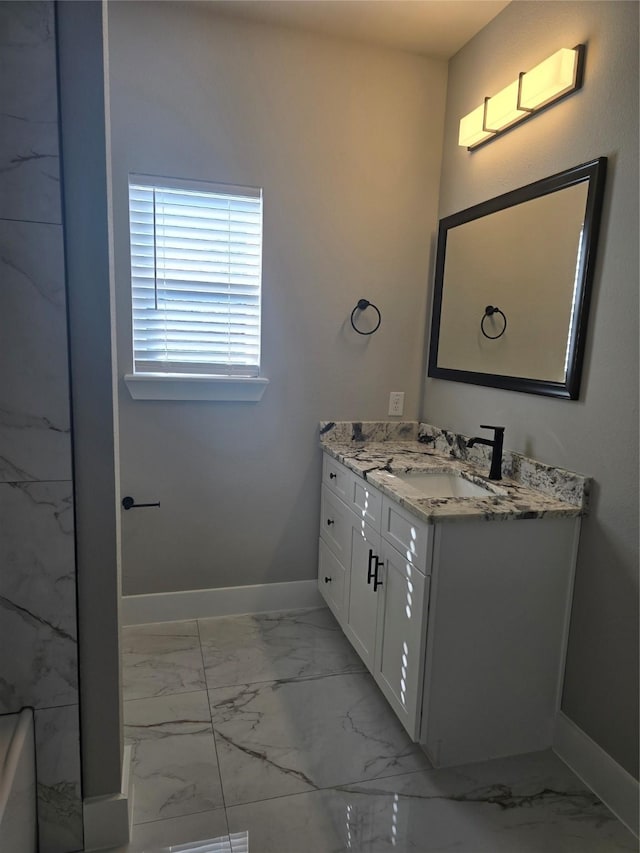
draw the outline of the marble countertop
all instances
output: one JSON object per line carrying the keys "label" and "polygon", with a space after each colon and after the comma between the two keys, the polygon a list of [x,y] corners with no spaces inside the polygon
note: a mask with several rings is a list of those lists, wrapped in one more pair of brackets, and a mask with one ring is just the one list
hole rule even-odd
{"label": "marble countertop", "polygon": [[[494,482],[488,479],[488,452],[483,448],[466,451],[466,438],[423,424],[415,424],[417,430],[406,429],[406,424],[399,424],[395,436],[386,422],[382,431],[374,429],[372,424],[355,424],[350,440],[343,424],[321,423],[321,448],[425,523],[472,520],[507,520],[561,517],[579,517],[587,514],[590,479],[584,476],[540,463],[507,450],[503,458],[503,479]],[[410,485],[392,475],[410,471],[416,473],[453,473],[485,488],[492,493],[488,496],[433,498],[424,497]]]}

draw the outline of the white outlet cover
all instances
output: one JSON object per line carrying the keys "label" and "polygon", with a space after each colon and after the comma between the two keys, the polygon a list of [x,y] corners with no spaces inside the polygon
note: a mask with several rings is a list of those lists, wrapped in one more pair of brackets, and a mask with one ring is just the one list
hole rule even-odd
{"label": "white outlet cover", "polygon": [[388,414],[391,416],[402,416],[404,411],[404,392],[390,392],[389,399],[389,405]]}

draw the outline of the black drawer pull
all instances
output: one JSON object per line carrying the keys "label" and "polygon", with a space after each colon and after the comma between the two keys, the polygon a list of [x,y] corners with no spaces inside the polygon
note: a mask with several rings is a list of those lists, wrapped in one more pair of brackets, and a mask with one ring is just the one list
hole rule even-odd
{"label": "black drawer pull", "polygon": [[329,474],[329,478],[332,479],[336,479],[338,475],[332,472]]}
{"label": "black drawer pull", "polygon": [[336,522],[332,519],[327,518],[327,525],[330,526],[334,524]]}
{"label": "black drawer pull", "polygon": [[330,577],[325,577],[324,580],[325,584],[330,583],[332,580],[332,578]]}

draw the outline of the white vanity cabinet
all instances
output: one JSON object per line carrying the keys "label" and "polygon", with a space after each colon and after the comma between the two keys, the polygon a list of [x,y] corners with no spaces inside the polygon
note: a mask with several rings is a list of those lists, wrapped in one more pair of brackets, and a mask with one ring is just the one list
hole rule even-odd
{"label": "white vanity cabinet", "polygon": [[325,453],[323,474],[319,569],[319,588],[334,615],[412,739],[420,743],[435,766],[442,767],[544,749],[552,744],[561,695],[572,586],[580,523],[577,517],[516,519],[506,522],[459,518],[452,523],[426,524]]}
{"label": "white vanity cabinet", "polygon": [[369,484],[329,457],[325,456],[321,503],[319,567],[319,589],[347,636],[413,739],[418,740],[420,730],[429,581],[425,574],[429,552],[429,527],[420,524]]}

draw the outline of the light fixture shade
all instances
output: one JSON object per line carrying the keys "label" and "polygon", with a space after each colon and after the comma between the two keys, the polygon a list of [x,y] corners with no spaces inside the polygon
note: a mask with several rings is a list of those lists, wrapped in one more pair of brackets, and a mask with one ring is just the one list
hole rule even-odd
{"label": "light fixture shade", "polygon": [[492,132],[485,131],[483,126],[484,118],[484,105],[482,105],[465,116],[460,120],[459,127],[459,146],[472,147],[489,138],[494,135]]}
{"label": "light fixture shade", "polygon": [[527,114],[526,110],[518,108],[519,81],[516,80],[496,94],[488,99],[486,103],[485,128],[492,131],[499,131],[505,129],[521,119]]}
{"label": "light fixture shade", "polygon": [[571,91],[576,87],[578,64],[578,50],[562,48],[522,76],[519,106],[526,110],[532,110],[537,109]]}
{"label": "light fixture shade", "polygon": [[585,45],[581,44],[574,48],[562,48],[527,72],[520,72],[517,79],[493,96],[484,98],[484,103],[462,118],[459,127],[459,145],[472,149],[495,137],[505,130],[549,104],[582,87],[585,49]]}

